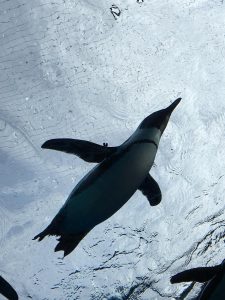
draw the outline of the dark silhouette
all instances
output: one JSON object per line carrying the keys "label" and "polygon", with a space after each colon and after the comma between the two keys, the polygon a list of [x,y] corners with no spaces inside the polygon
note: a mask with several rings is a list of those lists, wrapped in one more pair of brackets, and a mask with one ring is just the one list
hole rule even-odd
{"label": "dark silhouette", "polygon": [[0,293],[9,300],[17,300],[19,299],[17,294],[15,290],[13,288],[4,278],[0,276]]}
{"label": "dark silhouette", "polygon": [[79,140],[65,139],[55,139],[45,142],[42,147],[74,154],[89,162],[99,163],[85,176],[81,180],[73,190],[65,203],[48,227],[34,238],[40,241],[47,235],[54,235],[59,236],[59,242],[54,251],[64,250],[64,256],[69,254],[87,234],[91,230],[98,224],[104,221],[110,217],[124,205],[135,192],[136,190],[140,190],[147,198],[150,204],[154,206],[160,203],[161,199],[161,192],[159,186],[149,173],[154,161],[160,139],[166,127],[172,112],[181,100],[180,97],[168,107],[152,114],[145,118],[134,133],[121,145],[117,147],[107,147],[107,144],[102,146],[91,142]]}
{"label": "dark silhouette", "polygon": [[200,267],[187,270],[177,274],[173,276],[170,280],[172,284],[177,283],[185,282],[194,281],[202,283],[206,283],[206,284],[203,289],[198,298],[198,300],[224,300],[225,298],[225,260],[223,260],[223,262],[219,265],[218,265],[211,267]]}
{"label": "dark silhouette", "polygon": [[103,143],[103,146],[92,142],[76,139],[63,138],[61,139],[52,139],[45,142],[42,146],[42,148],[51,149],[77,155],[79,157],[85,161],[98,163],[102,161],[106,158],[110,156],[116,151],[116,147],[108,147],[108,143]]}

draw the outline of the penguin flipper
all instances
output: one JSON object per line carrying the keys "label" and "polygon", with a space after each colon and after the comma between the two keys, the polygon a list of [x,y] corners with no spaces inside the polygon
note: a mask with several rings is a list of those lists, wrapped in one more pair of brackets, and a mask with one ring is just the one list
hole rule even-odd
{"label": "penguin flipper", "polygon": [[170,281],[173,285],[173,283],[187,282],[191,281],[202,282],[200,283],[206,282],[212,279],[220,270],[220,266],[216,266],[212,267],[202,267],[190,269],[177,274],[171,277]]}
{"label": "penguin flipper", "polygon": [[14,289],[4,278],[0,276],[0,293],[5,297],[8,299],[13,300],[17,300],[19,299],[18,296],[17,292]]}
{"label": "penguin flipper", "polygon": [[160,188],[158,184],[153,178],[150,174],[148,174],[138,189],[146,196],[151,206],[155,206],[159,204],[160,203],[162,198],[162,194]]}
{"label": "penguin flipper", "polygon": [[76,155],[82,159],[88,162],[98,163],[110,156],[117,150],[117,147],[107,147],[108,145],[107,143],[103,143],[103,145],[101,145],[91,142],[83,140],[75,139],[63,138],[59,138],[61,139],[55,139],[47,140],[41,147],[46,149],[50,149],[60,151],[66,152],[67,153]]}
{"label": "penguin flipper", "polygon": [[61,235],[62,236],[58,239],[59,243],[56,246],[54,251],[56,252],[59,251],[64,251],[64,257],[71,253],[78,245],[83,238],[87,235],[89,231],[79,234],[75,235],[71,235],[67,236]]}

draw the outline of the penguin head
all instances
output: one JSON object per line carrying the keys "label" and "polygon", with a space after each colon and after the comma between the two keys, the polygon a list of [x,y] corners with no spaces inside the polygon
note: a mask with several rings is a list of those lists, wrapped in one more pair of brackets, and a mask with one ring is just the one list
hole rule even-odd
{"label": "penguin head", "polygon": [[141,129],[154,127],[159,129],[162,135],[166,127],[170,117],[173,111],[179,103],[181,100],[181,98],[177,98],[172,104],[166,108],[155,112],[151,114],[142,121],[138,128]]}

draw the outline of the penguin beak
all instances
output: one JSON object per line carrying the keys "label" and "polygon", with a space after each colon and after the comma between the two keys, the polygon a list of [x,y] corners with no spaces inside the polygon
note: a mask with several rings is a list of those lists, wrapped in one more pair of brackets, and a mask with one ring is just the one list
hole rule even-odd
{"label": "penguin beak", "polygon": [[138,128],[144,128],[155,127],[161,130],[161,135],[165,129],[170,118],[170,116],[173,111],[179,103],[181,100],[181,98],[177,98],[172,104],[166,108],[155,112],[150,115],[144,119],[141,123]]}
{"label": "penguin beak", "polygon": [[181,100],[181,98],[176,99],[170,106],[169,106],[165,109],[163,110],[165,115],[163,116],[165,116],[164,120],[161,125],[160,128],[161,134],[163,133],[166,127],[171,115],[173,111],[179,103]]}
{"label": "penguin beak", "polygon": [[171,114],[176,107],[180,102],[182,98],[179,98],[177,99],[169,106],[165,109],[168,115],[172,115]]}

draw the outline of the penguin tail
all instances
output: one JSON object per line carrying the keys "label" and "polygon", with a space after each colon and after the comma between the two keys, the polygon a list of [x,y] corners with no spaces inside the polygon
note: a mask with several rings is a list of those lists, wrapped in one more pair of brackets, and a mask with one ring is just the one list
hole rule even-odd
{"label": "penguin tail", "polygon": [[86,233],[78,234],[79,235],[61,236],[58,240],[59,242],[55,248],[55,252],[60,251],[64,251],[64,257],[71,253],[77,246],[80,242],[87,234],[89,232],[84,232]]}

